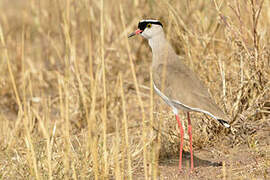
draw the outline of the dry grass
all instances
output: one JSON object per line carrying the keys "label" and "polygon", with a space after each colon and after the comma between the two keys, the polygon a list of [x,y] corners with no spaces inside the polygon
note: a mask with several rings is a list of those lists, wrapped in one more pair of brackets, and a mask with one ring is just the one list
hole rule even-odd
{"label": "dry grass", "polygon": [[[177,125],[168,108],[153,95],[149,69],[151,62],[151,53],[146,41],[139,37],[128,40],[126,35],[135,29],[139,20],[145,18],[160,19],[164,24],[167,37],[188,66],[200,75],[201,79],[208,85],[215,100],[231,117],[232,128],[226,131],[212,120],[201,114],[192,114],[194,129],[194,147],[196,151],[204,146],[211,147],[220,144],[228,148],[233,148],[246,144],[252,152],[263,154],[264,160],[254,174],[249,168],[235,171],[236,167],[230,167],[230,178],[269,177],[267,168],[270,164],[269,145],[259,141],[259,132],[264,131],[269,132],[270,118],[270,82],[270,31],[270,2],[261,0],[197,1],[160,1],[148,0],[124,1],[88,0],[66,1],[62,0],[34,1],[13,1],[1,0],[0,5],[0,87],[0,179],[132,179],[139,175],[145,179],[156,179],[160,175],[158,163],[160,158],[176,155],[178,151],[178,134]],[[226,180],[227,163],[219,171]]]}

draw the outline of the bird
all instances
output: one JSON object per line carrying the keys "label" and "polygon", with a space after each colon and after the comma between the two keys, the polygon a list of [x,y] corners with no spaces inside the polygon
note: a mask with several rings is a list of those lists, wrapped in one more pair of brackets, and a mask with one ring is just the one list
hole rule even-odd
{"label": "bird", "polygon": [[182,162],[183,142],[184,130],[178,114],[179,110],[183,110],[187,114],[188,124],[188,132],[190,144],[190,171],[194,171],[192,144],[192,127],[190,117],[190,112],[194,111],[203,113],[218,121],[220,124],[226,128],[230,128],[229,118],[218,106],[210,95],[206,86],[190,68],[182,62],[183,60],[179,58],[175,51],[165,36],[162,23],[158,20],[147,19],[139,21],[137,30],[128,35],[128,39],[136,35],[140,35],[144,38],[147,39],[152,51],[152,71],[153,87],[155,91],[170,107],[175,116],[180,132],[180,141],[179,164],[179,171],[182,172]]}

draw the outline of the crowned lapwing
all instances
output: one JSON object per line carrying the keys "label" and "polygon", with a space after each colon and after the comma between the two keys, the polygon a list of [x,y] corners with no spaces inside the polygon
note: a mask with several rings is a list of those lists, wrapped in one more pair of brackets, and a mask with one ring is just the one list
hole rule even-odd
{"label": "crowned lapwing", "polygon": [[171,45],[166,39],[161,22],[157,20],[141,20],[138,25],[138,29],[127,37],[130,37],[139,34],[148,40],[148,42],[152,50],[152,66],[153,84],[155,92],[171,107],[179,126],[181,138],[180,145],[179,170],[182,168],[182,161],[183,139],[184,133],[182,125],[178,115],[178,110],[181,109],[187,113],[188,125],[188,131],[190,144],[191,166],[191,172],[194,167],[193,163],[192,140],[192,127],[189,112],[192,111],[201,112],[206,114],[217,120],[220,124],[229,129],[230,126],[227,121],[230,121],[228,117],[218,106],[208,92],[208,90],[201,80],[200,81],[196,74],[187,67],[177,55]]}

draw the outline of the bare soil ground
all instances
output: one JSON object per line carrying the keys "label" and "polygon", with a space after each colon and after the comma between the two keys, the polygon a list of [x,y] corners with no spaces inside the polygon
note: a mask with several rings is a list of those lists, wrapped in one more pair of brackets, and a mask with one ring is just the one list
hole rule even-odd
{"label": "bare soil ground", "polygon": [[208,149],[195,151],[195,159],[194,157],[195,168],[194,172],[190,173],[190,157],[189,153],[185,153],[183,161],[184,168],[183,172],[178,172],[178,158],[168,159],[160,162],[160,178],[163,179],[229,179],[270,179],[270,170],[267,155],[269,159],[269,132],[266,136],[262,137],[268,139],[267,144],[263,145],[258,145],[256,150],[250,148],[245,145],[238,147],[233,148],[225,147],[221,149],[217,147]]}
{"label": "bare soil ground", "polygon": [[[232,147],[225,144],[222,140],[213,147],[207,147],[199,149],[194,149],[194,171],[190,173],[190,154],[187,150],[183,152],[183,156],[182,171],[179,171],[178,167],[179,159],[178,155],[173,155],[162,158],[160,158],[159,167],[160,175],[159,179],[166,179],[170,180],[177,179],[210,179],[208,180],[217,179],[270,179],[270,166],[269,162],[270,156],[270,134],[269,127],[265,127],[264,129],[261,129],[252,135],[252,142]],[[138,172],[137,179],[144,179],[144,174]],[[188,144],[188,140],[184,143]],[[141,167],[141,171],[143,171],[143,167]]]}

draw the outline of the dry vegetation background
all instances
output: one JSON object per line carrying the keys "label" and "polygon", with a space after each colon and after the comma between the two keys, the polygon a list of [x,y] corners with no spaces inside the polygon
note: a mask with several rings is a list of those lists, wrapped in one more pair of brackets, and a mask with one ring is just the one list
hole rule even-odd
{"label": "dry vegetation background", "polygon": [[[203,149],[219,149],[223,166],[215,170],[218,179],[266,179],[270,177],[270,142],[269,138],[270,112],[269,82],[270,76],[270,0],[250,0],[207,1],[173,0],[169,1],[141,0],[128,1],[122,0],[78,0],[74,1],[58,0],[35,1],[11,0],[0,0],[0,167],[0,179],[151,179],[164,178],[172,172],[166,168],[166,164],[159,168],[159,162],[173,158],[177,159],[179,140],[177,124],[169,108],[152,92],[150,72],[151,52],[146,41],[139,36],[127,40],[127,35],[136,29],[138,21],[145,18],[160,19],[164,25],[168,40],[172,43],[177,52],[191,69],[195,71],[208,86],[214,98],[221,108],[230,116],[232,128],[228,130],[221,127],[213,119],[197,113],[192,113],[195,155]],[[238,156],[239,149],[253,155],[254,159],[248,162],[242,159],[242,163],[236,165],[225,162]],[[210,170],[205,166],[197,175],[202,174]],[[204,179],[213,179],[217,177],[200,175]],[[171,166],[177,170],[177,162]],[[206,159],[211,161],[212,155]],[[213,151],[209,154],[218,154]],[[185,118],[183,113],[180,117]]]}

